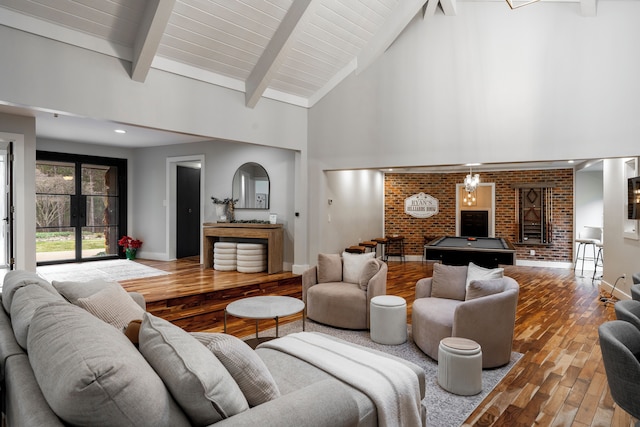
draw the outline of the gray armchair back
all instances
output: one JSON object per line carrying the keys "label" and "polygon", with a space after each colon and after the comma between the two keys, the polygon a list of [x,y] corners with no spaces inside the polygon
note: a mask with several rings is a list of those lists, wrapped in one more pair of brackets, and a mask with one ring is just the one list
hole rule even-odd
{"label": "gray armchair back", "polygon": [[614,308],[616,315],[616,319],[626,321],[632,324],[640,331],[640,301],[632,300],[623,300],[615,302]]}
{"label": "gray armchair back", "polygon": [[598,328],[601,350],[608,383],[614,401],[624,410],[636,418],[640,418],[640,380],[640,363],[635,355],[640,354],[640,331],[629,322],[614,320],[603,324]]}

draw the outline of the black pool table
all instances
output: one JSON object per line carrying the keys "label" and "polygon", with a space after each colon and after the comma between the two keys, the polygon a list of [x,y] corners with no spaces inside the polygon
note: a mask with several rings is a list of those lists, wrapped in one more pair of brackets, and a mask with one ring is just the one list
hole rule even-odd
{"label": "black pool table", "polygon": [[424,252],[426,260],[436,260],[449,265],[466,265],[470,262],[483,267],[490,268],[494,268],[501,264],[514,265],[516,260],[516,249],[509,240],[502,238],[476,237],[441,237],[431,241],[425,245]]}

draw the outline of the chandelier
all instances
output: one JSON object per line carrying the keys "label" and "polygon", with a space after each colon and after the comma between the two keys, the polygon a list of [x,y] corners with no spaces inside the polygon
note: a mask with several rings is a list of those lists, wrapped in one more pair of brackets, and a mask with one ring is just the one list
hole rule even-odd
{"label": "chandelier", "polygon": [[469,193],[475,192],[475,191],[478,186],[480,182],[480,179],[479,174],[472,175],[472,171],[470,167],[470,173],[465,177],[464,182],[465,190]]}

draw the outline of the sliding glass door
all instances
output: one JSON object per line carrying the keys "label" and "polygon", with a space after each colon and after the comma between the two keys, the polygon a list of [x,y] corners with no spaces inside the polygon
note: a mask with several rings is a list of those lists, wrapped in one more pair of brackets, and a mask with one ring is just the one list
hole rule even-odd
{"label": "sliding glass door", "polygon": [[40,264],[113,258],[119,256],[118,238],[126,232],[126,160],[88,156],[81,156],[37,151],[36,168],[36,261]]}

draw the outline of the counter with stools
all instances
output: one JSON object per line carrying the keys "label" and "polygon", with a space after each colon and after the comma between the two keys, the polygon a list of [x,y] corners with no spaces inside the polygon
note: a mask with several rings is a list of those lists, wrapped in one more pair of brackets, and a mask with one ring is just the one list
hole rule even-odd
{"label": "counter with stools", "polygon": [[405,261],[404,244],[404,236],[399,235],[387,236],[387,241],[384,259],[386,261],[388,261],[389,257],[399,257],[403,263]]}
{"label": "counter with stools", "polygon": [[407,308],[405,299],[399,296],[385,295],[379,295],[371,299],[370,306],[370,334],[372,341],[382,344],[391,345],[398,345],[404,343],[407,339]]}
{"label": "counter with stools", "polygon": [[441,340],[438,352],[438,383],[446,390],[452,393],[465,396],[479,394],[482,390],[482,354],[480,345],[474,341],[469,339],[456,337],[448,337]]}

